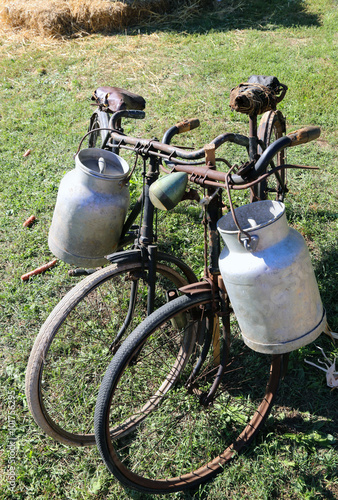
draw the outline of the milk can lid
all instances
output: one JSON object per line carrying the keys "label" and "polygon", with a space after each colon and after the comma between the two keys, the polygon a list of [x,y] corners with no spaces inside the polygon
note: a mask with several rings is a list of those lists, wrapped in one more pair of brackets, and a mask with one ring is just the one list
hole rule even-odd
{"label": "milk can lid", "polygon": [[[236,216],[241,229],[247,232],[255,231],[274,222],[284,215],[285,211],[285,206],[282,202],[267,200],[263,200],[241,206],[235,209]],[[218,229],[220,232],[233,233],[237,233],[238,229],[236,225],[231,212],[229,212],[220,219],[217,224]]]}
{"label": "milk can lid", "polygon": [[129,165],[124,159],[112,152],[97,148],[82,149],[75,158],[76,165],[87,174],[107,179],[115,179],[117,180],[125,178],[129,172]]}

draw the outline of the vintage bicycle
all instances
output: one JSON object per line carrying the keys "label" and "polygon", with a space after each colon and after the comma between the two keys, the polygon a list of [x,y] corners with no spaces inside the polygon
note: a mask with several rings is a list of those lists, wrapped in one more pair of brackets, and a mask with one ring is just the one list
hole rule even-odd
{"label": "vintage bicycle", "polygon": [[[187,131],[199,123],[195,119],[172,126],[164,136],[162,142],[125,136],[121,127],[121,120],[126,118],[139,119],[144,117],[144,99],[122,89],[110,87],[96,90],[97,108],[90,119],[89,146],[102,148],[119,153],[125,149],[134,151],[137,156],[143,158],[144,172],[144,182],[141,195],[131,211],[123,227],[118,252],[107,257],[111,265],[90,274],[65,295],[46,320],[37,337],[30,355],[26,376],[26,392],[29,408],[36,422],[48,435],[65,444],[81,446],[94,444],[93,415],[99,384],[109,361],[119,346],[121,339],[155,309],[167,301],[167,292],[197,281],[195,274],[186,264],[176,257],[163,253],[157,248],[154,209],[149,197],[150,186],[158,178],[160,165],[166,161],[166,171],[171,170],[174,163],[176,169],[197,168],[199,159],[206,157],[204,148],[194,151],[186,150],[170,145],[172,138],[179,133]],[[216,148],[229,141],[246,148],[252,161],[276,138],[282,138],[285,124],[280,112],[271,110],[263,115],[260,125],[257,130],[257,116],[250,116],[250,137],[231,133],[221,134],[212,143]],[[283,147],[277,157],[276,167],[277,179],[272,196],[281,200],[286,190],[285,176],[279,168],[284,164]],[[252,197],[264,198],[270,192],[266,177],[262,179]],[[234,175],[233,179],[243,183],[243,177]],[[134,224],[140,214],[142,219],[135,229]],[[224,174],[214,171],[217,183],[217,175],[224,179]],[[271,157],[264,165],[262,171],[266,170]]]}
{"label": "vintage bicycle", "polygon": [[[280,153],[286,148],[305,143],[318,137],[320,133],[319,127],[309,127],[279,138],[270,144],[261,155],[257,155],[257,140],[253,131],[247,140],[251,160],[236,170],[232,166],[227,173],[216,171],[217,159],[206,147],[206,166],[192,166],[173,162],[173,157],[167,158],[172,172],[187,172],[191,181],[206,188],[204,253],[205,257],[204,279],[200,283],[191,284],[168,293],[172,299],[145,319],[124,341],[109,365],[100,388],[95,411],[95,432],[98,449],[107,467],[125,486],[144,492],[167,493],[194,488],[223,470],[228,461],[248,445],[260,430],[272,407],[280,379],[287,368],[288,348],[270,356],[257,353],[244,343],[239,325],[219,270],[220,243],[216,226],[222,214],[222,190],[228,193],[231,206],[231,190],[259,186],[251,197],[257,197],[257,191],[270,176],[277,173],[278,188],[275,193],[278,201],[284,192],[282,171],[292,166],[282,161]],[[232,209],[233,231],[248,250],[255,243],[249,232],[241,227],[236,211]],[[265,200],[270,216],[278,206],[276,218],[283,212],[282,203]],[[255,131],[255,113],[250,113],[250,130]],[[243,291],[241,299],[242,309],[250,306]],[[276,120],[276,113],[272,111],[264,123]],[[236,141],[235,136],[229,133],[225,140]],[[320,311],[320,322],[325,321],[325,312]],[[277,311],[267,310],[265,314],[270,315]],[[159,143],[155,149],[165,149]],[[277,165],[272,162],[277,154]],[[256,78],[253,85],[260,85]]]}
{"label": "vintage bicycle", "polygon": [[[93,415],[99,383],[108,361],[118,346],[120,339],[135,327],[144,316],[166,301],[166,289],[197,281],[194,271],[179,258],[159,250],[157,244],[156,212],[149,198],[149,187],[159,175],[159,159],[150,156],[141,144],[136,156],[143,159],[143,184],[141,193],[125,222],[121,234],[117,252],[107,257],[108,266],[98,270],[77,268],[70,271],[74,275],[89,274],[68,292],[52,311],[42,326],[31,351],[26,372],[26,394],[29,408],[36,422],[49,436],[62,443],[75,446],[94,445]],[[89,147],[99,146],[98,141],[108,139],[108,130],[118,127],[121,133],[121,116],[142,119],[145,113],[140,110],[119,110],[113,116],[111,126],[107,120],[111,114],[111,107],[101,112],[100,101],[90,120]],[[119,97],[113,109],[130,106],[138,108],[144,101],[141,97],[120,89],[111,88],[110,93]],[[190,123],[176,126],[177,133],[189,130]],[[113,144],[99,144],[108,151],[118,150]],[[74,383],[77,389],[75,398]],[[140,216],[139,225],[135,223]]]}

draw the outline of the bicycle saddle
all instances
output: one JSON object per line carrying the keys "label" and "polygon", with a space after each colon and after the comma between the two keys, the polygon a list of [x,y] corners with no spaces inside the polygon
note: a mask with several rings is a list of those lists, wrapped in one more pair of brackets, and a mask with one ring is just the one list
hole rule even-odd
{"label": "bicycle saddle", "polygon": [[280,83],[276,76],[252,75],[247,82],[241,84],[231,89],[230,96],[230,106],[233,110],[253,116],[254,115],[258,115],[270,110],[275,110],[277,105],[284,97],[287,90],[287,86]]}
{"label": "bicycle saddle", "polygon": [[115,87],[104,86],[98,88],[93,92],[92,99],[96,101],[96,105],[98,105],[101,110],[109,110],[113,112],[126,109],[127,110],[142,110],[145,108],[146,102],[144,98],[127,90]]}

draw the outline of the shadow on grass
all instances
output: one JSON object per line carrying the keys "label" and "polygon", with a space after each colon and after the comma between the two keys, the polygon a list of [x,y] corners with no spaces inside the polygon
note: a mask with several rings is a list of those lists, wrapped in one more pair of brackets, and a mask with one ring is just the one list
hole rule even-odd
{"label": "shadow on grass", "polygon": [[56,34],[69,38],[75,38],[89,34],[100,33],[106,36],[115,36],[120,34],[132,36],[142,33],[150,34],[159,31],[166,31],[184,33],[205,33],[209,31],[224,31],[250,29],[265,30],[271,31],[283,27],[312,26],[321,26],[321,20],[319,15],[308,11],[304,0],[289,0],[286,5],[285,0],[276,0],[270,3],[263,0],[224,0],[202,1],[198,4],[191,2],[179,7],[171,6],[168,11],[163,10],[161,13],[145,14],[133,25],[133,17],[128,17],[121,25],[120,29],[114,29],[110,27],[114,18],[107,18],[106,23],[96,24],[91,28],[85,20],[73,22],[69,20],[59,33],[60,27],[55,27]]}
{"label": "shadow on grass", "polygon": [[[283,456],[290,454],[290,461],[293,461],[293,450],[302,449],[307,456],[305,464],[310,464],[312,455],[323,456],[328,450],[337,449],[338,443],[338,404],[337,391],[327,387],[324,373],[305,363],[305,359],[315,362],[322,356],[316,346],[320,346],[330,359],[334,359],[332,352],[335,348],[330,338],[323,333],[317,340],[309,345],[290,353],[289,369],[281,385],[275,404],[278,417],[269,419],[258,435],[256,442],[264,442],[273,449],[277,442]],[[314,460],[314,468],[302,466],[295,470],[292,481],[296,480],[304,494],[316,491],[318,498],[333,500],[338,499],[338,487],[335,482],[336,476],[334,461],[330,467],[323,460],[323,466],[318,465],[318,460]],[[318,280],[321,284],[321,291],[323,302],[327,310],[329,320],[337,312],[336,299],[338,292],[338,285],[334,277],[337,269],[338,251],[331,243],[324,242],[320,251],[322,258],[316,262],[315,268]],[[213,482],[212,478],[201,490],[182,492],[178,498],[185,500],[210,500],[208,485]],[[337,214],[331,211],[317,210],[313,215],[313,224],[336,221]],[[254,461],[262,456],[262,451],[252,443],[243,453]],[[134,500],[154,500],[159,498],[155,495],[147,495],[128,490],[129,497]],[[198,210],[193,210],[190,215],[192,222],[199,222]],[[241,387],[243,396],[251,396],[251,386]],[[181,216],[186,212],[183,205],[175,208]],[[276,489],[276,496],[270,498],[287,498],[285,491],[281,497]],[[295,499],[295,490],[290,498]]]}
{"label": "shadow on grass", "polygon": [[[202,492],[191,490],[192,491],[183,492],[175,498],[182,500],[211,500],[207,492]],[[157,500],[160,498],[164,498],[165,495],[161,496],[149,494],[135,492],[134,490],[125,489],[126,493],[128,494],[130,499],[135,500]],[[167,496],[168,500],[172,498],[174,494],[168,494]]]}
{"label": "shadow on grass", "polygon": [[[277,0],[273,2],[267,2],[264,0],[252,0],[245,2],[242,0],[216,0],[214,3],[203,9],[203,14],[200,15],[196,14],[192,17],[184,16],[184,10],[175,18],[175,12],[168,15],[167,21],[158,23],[150,23],[145,27],[141,27],[148,32],[157,31],[155,29],[193,33],[203,33],[210,30],[217,31],[238,30],[251,28],[261,30],[271,30],[281,27],[310,26],[321,26],[320,16],[307,11],[305,3],[301,0],[291,0],[286,4],[285,0]],[[139,27],[131,26],[128,29],[128,34],[133,34],[133,29],[135,29],[135,35]]]}

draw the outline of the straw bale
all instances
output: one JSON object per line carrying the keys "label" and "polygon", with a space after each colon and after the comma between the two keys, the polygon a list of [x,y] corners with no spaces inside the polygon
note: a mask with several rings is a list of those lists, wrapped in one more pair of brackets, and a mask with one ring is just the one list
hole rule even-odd
{"label": "straw bale", "polygon": [[31,29],[39,33],[44,33],[50,35],[54,35],[63,34],[71,29],[71,20],[70,11],[68,3],[63,0],[51,0],[47,2],[43,2],[34,0],[30,0],[27,2],[23,0],[16,0],[5,3],[1,8],[0,15],[4,23],[14,28],[18,28]]}
{"label": "straw bale", "polygon": [[132,25],[141,25],[155,18],[158,23],[161,19],[167,19],[169,13],[179,6],[181,14],[186,4],[188,14],[205,4],[205,0],[187,0],[183,1],[167,0],[125,0],[121,1],[107,0],[5,0],[0,8],[0,18],[7,26],[17,29],[28,29],[47,36],[69,36],[81,33],[92,33],[118,31]]}

